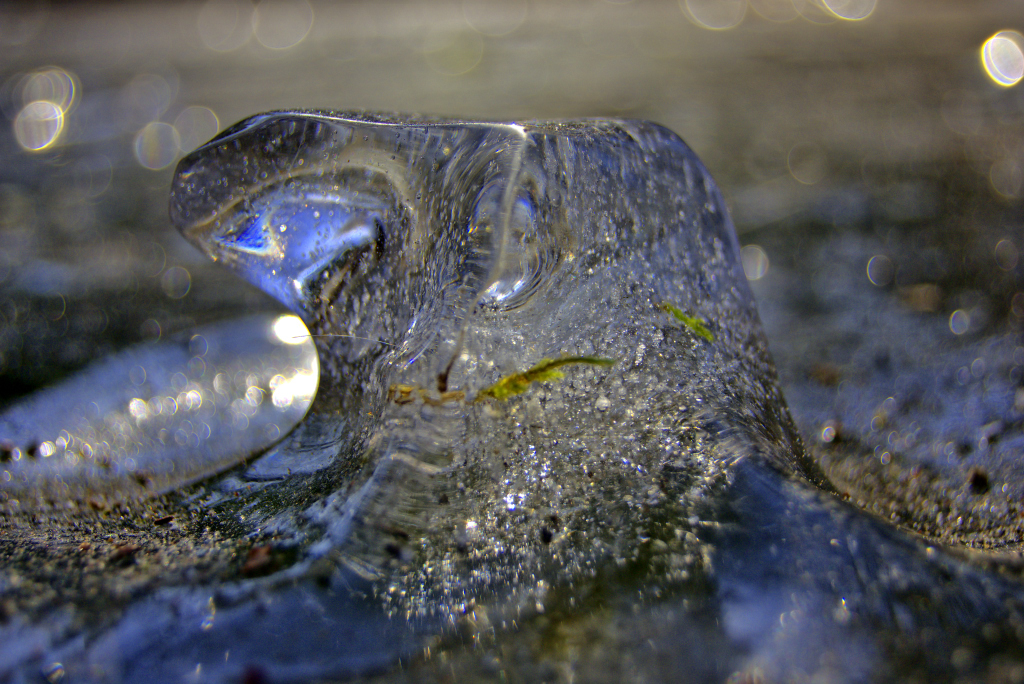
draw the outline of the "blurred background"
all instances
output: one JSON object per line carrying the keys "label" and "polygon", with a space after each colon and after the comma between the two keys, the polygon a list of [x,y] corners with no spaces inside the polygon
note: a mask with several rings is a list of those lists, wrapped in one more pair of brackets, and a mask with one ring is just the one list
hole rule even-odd
{"label": "blurred background", "polygon": [[[632,0],[570,0],[317,2],[313,0],[212,0],[201,2],[0,3],[0,406],[122,345],[275,304],[209,264],[170,229],[166,200],[175,161],[223,128],[252,113],[279,108],[398,110],[487,119],[631,117],[655,120],[676,131],[693,147],[721,186],[739,232],[745,269],[755,291],[787,395],[808,443],[836,481],[864,505],[920,531],[967,544],[997,506],[1004,535],[989,545],[1019,542],[1024,352],[1020,335],[1024,318],[1024,51],[1024,5],[1018,0]],[[901,479],[923,464],[938,473],[927,510],[901,499]]]}

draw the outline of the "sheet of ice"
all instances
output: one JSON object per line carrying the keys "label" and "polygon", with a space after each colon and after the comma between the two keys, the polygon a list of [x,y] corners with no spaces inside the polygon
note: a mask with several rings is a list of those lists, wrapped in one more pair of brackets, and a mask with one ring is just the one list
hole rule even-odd
{"label": "sheet of ice", "polygon": [[121,500],[167,492],[230,467],[279,440],[301,420],[311,404],[319,378],[317,354],[300,319],[290,315],[260,315],[200,328],[164,341],[135,347],[95,363],[84,371],[9,408],[0,417],[0,439],[4,440],[0,473],[0,492],[5,508],[32,507],[42,502]]}

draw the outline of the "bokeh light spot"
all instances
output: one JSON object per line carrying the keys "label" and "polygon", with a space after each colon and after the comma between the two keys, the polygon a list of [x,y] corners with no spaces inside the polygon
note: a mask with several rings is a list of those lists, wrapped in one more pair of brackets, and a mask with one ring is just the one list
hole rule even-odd
{"label": "bokeh light spot", "polygon": [[75,184],[87,197],[98,197],[107,191],[111,184],[113,173],[113,165],[104,154],[83,158],[76,162],[72,168],[75,180]]}
{"label": "bokeh light spot", "polygon": [[891,260],[887,256],[881,255],[874,255],[868,262],[866,269],[866,273],[869,280],[872,284],[878,287],[883,287],[889,284],[892,280],[894,273],[894,266]]}
{"label": "bokeh light spot", "polygon": [[158,340],[162,334],[162,329],[160,323],[154,319],[148,319],[140,325],[140,332],[143,338]]}
{"label": "bokeh light spot", "polygon": [[234,50],[245,44],[252,35],[254,8],[249,0],[209,0],[201,9],[197,18],[199,36],[205,46],[213,51],[226,52]]}
{"label": "bokeh light spot", "polygon": [[823,426],[820,435],[820,440],[824,443],[830,443],[834,442],[837,436],[837,430],[833,424],[830,423]]}
{"label": "bokeh light spot", "polygon": [[132,383],[137,386],[143,385],[146,381],[147,373],[144,367],[136,365],[129,372],[129,377]]}
{"label": "bokeh light spot", "polygon": [[131,122],[138,125],[161,118],[174,101],[177,95],[177,79],[172,76],[171,81],[161,75],[146,73],[142,73],[135,76],[121,91],[119,95],[119,104],[123,107]]}
{"label": "bokeh light spot", "polygon": [[252,15],[253,31],[258,41],[265,47],[276,50],[283,50],[291,48],[299,44],[308,36],[314,20],[314,11],[308,0],[261,0]]}
{"label": "bokeh light spot", "polygon": [[747,0],[680,0],[680,7],[685,15],[696,25],[702,28],[712,30],[726,30],[736,27],[743,21],[747,8]]}
{"label": "bokeh light spot", "polygon": [[827,173],[827,160],[824,150],[815,143],[799,143],[791,148],[787,156],[787,166],[794,179],[805,185],[813,185],[823,180]]}
{"label": "bokeh light spot", "polygon": [[1018,318],[1024,319],[1024,292],[1017,291],[1011,299],[1011,312]]}
{"label": "bokeh light spot", "polygon": [[961,309],[958,309],[951,314],[949,321],[949,327],[952,332],[957,335],[961,335],[967,332],[970,327],[970,316],[968,312]]}
{"label": "bokeh light spot", "polygon": [[[43,676],[49,684],[56,684],[64,679],[65,675],[65,669],[61,662],[52,662],[42,669]],[[54,452],[51,452],[44,455],[49,456]]]}
{"label": "bokeh light spot", "polygon": [[217,115],[210,108],[201,106],[190,106],[185,109],[176,117],[173,125],[180,137],[180,147],[182,152],[190,152],[211,139],[219,130],[219,121]]}
{"label": "bokeh light spot", "polygon": [[763,248],[756,244],[754,245],[747,245],[741,248],[741,261],[744,272],[748,280],[755,281],[761,279],[767,274],[769,267],[769,258]]}
{"label": "bokeh light spot", "polygon": [[1010,271],[1014,269],[1018,263],[1019,255],[1018,248],[1012,240],[1008,239],[1002,239],[996,245],[994,251],[994,255],[998,265],[1004,270]]}
{"label": "bokeh light spot", "polygon": [[172,299],[181,299],[189,292],[191,283],[189,271],[182,267],[178,266],[173,266],[165,271],[161,278],[161,287],[166,295]]}
{"label": "bokeh light spot", "polygon": [[50,101],[67,113],[75,102],[77,92],[76,77],[71,73],[59,67],[51,67],[29,74],[21,85],[21,93],[22,101],[27,104],[36,101]]}
{"label": "bokeh light spot", "polygon": [[826,9],[838,18],[850,21],[858,21],[866,19],[874,12],[878,0],[821,0]]}
{"label": "bokeh light spot", "polygon": [[1015,31],[1000,31],[986,40],[982,46],[981,53],[982,64],[985,71],[993,81],[1002,86],[1009,87],[1016,85],[1024,76],[1024,36]]}
{"label": "bokeh light spot", "polygon": [[822,0],[791,0],[794,7],[800,17],[809,22],[814,24],[825,25],[836,22],[838,18],[835,14],[829,11]]}
{"label": "bokeh light spot", "polygon": [[13,124],[15,137],[20,145],[25,149],[31,151],[40,151],[51,147],[56,141],[64,127],[64,112],[61,107],[50,101],[41,100],[31,102],[24,107],[17,115]]}
{"label": "bokeh light spot", "polygon": [[989,178],[993,188],[1002,196],[1013,199],[1019,197],[1024,186],[1024,170],[1018,160],[1011,158],[1003,158],[993,163],[989,171]]}
{"label": "bokeh light spot", "polygon": [[134,148],[136,159],[144,167],[151,170],[157,170],[165,168],[175,161],[180,149],[180,138],[176,129],[169,124],[161,122],[150,122],[136,136]]}

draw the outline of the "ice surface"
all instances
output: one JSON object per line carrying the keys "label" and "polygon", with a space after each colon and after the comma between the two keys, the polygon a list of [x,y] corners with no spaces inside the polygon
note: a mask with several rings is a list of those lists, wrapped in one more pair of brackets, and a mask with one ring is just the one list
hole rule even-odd
{"label": "ice surface", "polygon": [[75,501],[101,507],[170,491],[223,470],[275,442],[294,428],[311,405],[318,380],[318,359],[307,331],[295,316],[265,314],[199,328],[163,341],[137,346],[96,363],[75,376],[19,402],[0,414],[0,439],[4,440],[0,477],[0,500],[8,511]]}
{"label": "ice surface", "polygon": [[[747,455],[821,483],[802,450],[780,396],[722,197],[697,157],[672,133],[651,123],[616,121],[491,124],[280,111],[248,119],[182,161],[174,184],[171,217],[193,244],[292,307],[316,335],[324,374],[314,416],[333,411],[348,434],[328,436],[352,477],[314,517],[327,533],[311,553],[338,553],[369,578],[398,562],[414,569],[393,578],[403,612],[448,610],[497,585],[503,592],[537,569],[532,557],[554,539],[568,569],[635,545],[645,520],[675,510],[694,477],[708,482],[734,454],[717,450],[725,435],[752,445]],[[483,390],[546,359],[581,357],[615,361],[611,366],[585,362],[561,366],[562,381],[534,382],[521,394],[500,400]],[[462,573],[427,582],[422,568],[451,562],[468,551],[496,567],[478,577]],[[272,458],[287,458],[280,448],[254,470],[273,470]],[[667,483],[666,470],[688,475]],[[305,428],[301,440],[323,442]]]}
{"label": "ice surface", "polygon": [[[723,199],[701,163],[676,135],[654,124],[629,121],[495,124],[328,112],[276,112],[245,120],[181,162],[174,186],[171,217],[193,244],[289,305],[315,333],[321,357],[321,389],[308,420],[232,485],[301,473],[333,483],[298,518],[267,512],[268,529],[303,546],[302,559],[281,576],[298,579],[331,567],[332,585],[347,595],[369,595],[379,611],[424,644],[418,671],[429,679],[435,648],[466,678],[481,677],[479,656],[528,680],[549,676],[547,665],[593,681],[787,678],[798,672],[844,681],[896,676],[915,653],[942,651],[981,621],[1017,625],[1023,613],[1014,586],[844,507],[804,451],[779,391]],[[358,670],[352,649],[338,648],[327,655],[295,654],[298,663],[319,662],[324,672]],[[569,644],[586,636],[592,648],[581,656],[577,646],[543,648],[546,614]],[[467,641],[496,649],[483,657],[450,645]],[[995,628],[990,639],[1010,643],[1018,636]],[[336,619],[347,625],[354,607],[337,607]],[[267,672],[292,672],[271,657]]]}
{"label": "ice surface", "polygon": [[[805,454],[781,395],[721,196],[699,160],[674,134],[652,123],[626,121],[494,124],[363,114],[276,112],[245,120],[181,161],[173,186],[171,217],[192,244],[288,305],[313,333],[320,361],[320,387],[307,417],[282,441],[249,464],[185,493],[177,504],[191,517],[252,542],[233,575],[184,574],[75,633],[63,614],[43,613],[28,645],[11,652],[19,675],[56,665],[74,681],[304,681],[355,677],[387,680],[530,681],[887,681],[910,673],[936,681],[1018,652],[1024,639],[1024,612],[1018,582],[964,561],[844,504]],[[233,463],[267,445],[239,441]],[[189,456],[156,448],[173,468]]]}

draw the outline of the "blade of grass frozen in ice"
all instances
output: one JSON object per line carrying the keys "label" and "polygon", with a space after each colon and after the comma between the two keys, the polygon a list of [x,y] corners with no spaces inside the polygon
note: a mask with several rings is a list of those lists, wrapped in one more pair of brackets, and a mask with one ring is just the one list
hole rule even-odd
{"label": "blade of grass frozen in ice", "polygon": [[525,372],[512,374],[501,379],[497,382],[480,391],[474,401],[478,402],[486,398],[503,400],[527,391],[534,382],[552,381],[563,378],[564,374],[557,369],[562,366],[570,364],[585,364],[601,366],[610,366],[616,363],[614,359],[584,356],[572,356],[555,359],[543,359]]}

